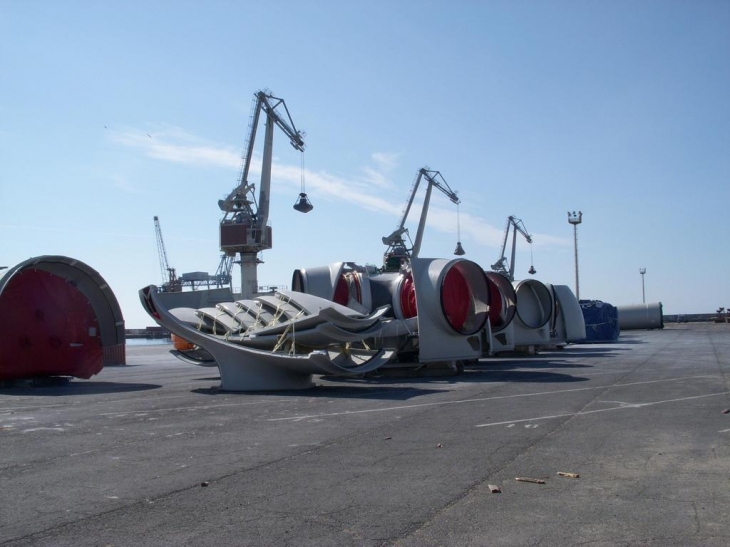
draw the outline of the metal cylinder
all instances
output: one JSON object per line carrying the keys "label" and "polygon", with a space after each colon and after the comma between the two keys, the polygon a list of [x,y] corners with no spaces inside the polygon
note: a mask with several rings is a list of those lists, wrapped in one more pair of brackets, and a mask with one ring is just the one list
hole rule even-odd
{"label": "metal cylinder", "polygon": [[529,329],[538,329],[546,325],[552,316],[553,312],[553,305],[551,293],[545,285],[539,281],[532,279],[527,279],[515,283],[517,317],[522,324]]}
{"label": "metal cylinder", "polygon": [[663,319],[663,307],[661,301],[656,303],[638,304],[617,306],[619,326],[621,330],[660,329],[664,328]]}

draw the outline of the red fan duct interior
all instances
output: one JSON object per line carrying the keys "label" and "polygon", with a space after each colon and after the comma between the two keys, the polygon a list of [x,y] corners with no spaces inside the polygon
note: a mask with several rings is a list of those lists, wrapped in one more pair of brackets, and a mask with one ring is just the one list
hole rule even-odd
{"label": "red fan duct interior", "polygon": [[499,332],[509,325],[512,321],[516,312],[516,293],[514,288],[507,277],[497,272],[489,271],[485,273],[489,284],[490,300],[489,319],[492,332]]}
{"label": "red fan duct interior", "polygon": [[104,364],[124,364],[124,326],[118,303],[102,278],[93,270],[80,262],[64,257],[43,257],[27,261],[11,270],[0,282],[0,381],[47,376],[69,376],[88,378],[100,372]]}
{"label": "red fan duct interior", "polygon": [[456,264],[454,267],[450,268],[445,276],[441,289],[441,303],[444,314],[450,326],[458,332],[461,332],[466,322],[470,309],[470,288],[463,274],[460,269],[460,264]]}
{"label": "red fan duct interior", "polygon": [[404,318],[412,318],[417,316],[417,306],[415,288],[412,273],[408,272],[400,285],[400,290],[399,301],[401,310]]}

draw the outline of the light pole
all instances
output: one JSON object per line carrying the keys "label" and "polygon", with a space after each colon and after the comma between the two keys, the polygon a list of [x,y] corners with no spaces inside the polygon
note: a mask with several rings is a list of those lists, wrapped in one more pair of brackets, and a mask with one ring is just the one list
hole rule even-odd
{"label": "light pole", "polygon": [[569,223],[573,225],[574,231],[574,245],[575,267],[575,277],[576,299],[580,300],[579,287],[579,278],[578,255],[577,230],[577,225],[582,222],[582,213],[580,210],[577,214],[574,210],[572,213],[568,211],[568,219]]}
{"label": "light pole", "polygon": [[642,283],[642,303],[646,304],[645,303],[645,291],[644,276],[646,272],[646,268],[640,268],[639,271],[641,275]]}

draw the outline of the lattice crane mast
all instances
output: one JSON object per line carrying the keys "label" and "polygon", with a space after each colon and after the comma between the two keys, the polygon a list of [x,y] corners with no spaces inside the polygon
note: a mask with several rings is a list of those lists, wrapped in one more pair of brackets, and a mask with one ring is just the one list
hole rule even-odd
{"label": "lattice crane mast", "polygon": [[[527,231],[522,220],[511,215],[508,218],[501,250],[501,255],[497,262],[491,266],[492,270],[504,274],[512,282],[514,279],[516,244],[516,235],[518,231],[525,239],[528,243],[532,244],[532,239],[530,235]],[[511,227],[512,229],[512,243],[511,258],[508,267],[506,263],[507,259],[505,253],[508,239]],[[527,272],[532,275],[537,272],[532,264]]]}
{"label": "lattice crane mast", "polygon": [[[225,199],[218,202],[220,209],[225,213],[220,225],[220,249],[228,256],[240,256],[242,298],[252,298],[258,290],[257,266],[260,261],[257,256],[259,252],[272,248],[272,230],[268,225],[270,194],[273,139],[274,127],[278,126],[290,140],[290,144],[298,151],[303,152],[305,147],[304,133],[296,129],[283,99],[274,96],[266,91],[259,91],[255,94],[249,126],[249,134],[243,156],[239,184]],[[258,125],[262,112],[266,119],[260,182],[257,199],[255,193],[255,185],[250,183],[248,177]],[[308,212],[313,208],[308,200],[302,184],[302,191],[294,208],[301,212]]]}
{"label": "lattice crane mast", "polygon": [[158,216],[154,216],[154,222],[161,275],[163,280],[163,284],[161,288],[162,292],[180,292],[182,289],[180,281],[177,278],[175,269],[169,266],[164,242]]}
{"label": "lattice crane mast", "polygon": [[[451,189],[439,171],[435,171],[424,167],[419,170],[401,219],[397,229],[388,236],[382,238],[382,243],[388,246],[384,258],[386,266],[392,261],[418,257],[420,250],[428,212],[432,190],[434,186],[446,195],[450,201],[458,206],[460,200],[456,192]],[[424,177],[428,184],[415,240],[410,249],[406,246],[403,236],[408,234],[408,229],[404,226],[421,181]],[[454,254],[463,255],[464,251],[459,240]]]}

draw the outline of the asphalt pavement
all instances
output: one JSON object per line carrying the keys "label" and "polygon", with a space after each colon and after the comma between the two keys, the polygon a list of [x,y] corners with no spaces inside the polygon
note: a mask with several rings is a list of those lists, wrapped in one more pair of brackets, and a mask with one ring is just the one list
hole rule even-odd
{"label": "asphalt pavement", "polygon": [[626,331],[612,344],[573,345],[533,356],[504,356],[482,360],[459,375],[447,377],[316,378],[316,388],[292,392],[234,393],[221,391],[217,369],[184,364],[167,353],[168,346],[128,346],[128,366],[108,367],[93,379],[39,387],[20,386],[0,391],[0,546],[98,547],[155,546],[562,546],[730,546],[730,324],[683,323],[652,331]]}

